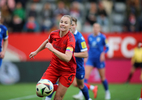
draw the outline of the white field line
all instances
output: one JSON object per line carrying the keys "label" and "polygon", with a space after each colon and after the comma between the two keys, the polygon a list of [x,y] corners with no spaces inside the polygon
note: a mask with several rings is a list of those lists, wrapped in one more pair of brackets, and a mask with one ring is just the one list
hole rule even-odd
{"label": "white field line", "polygon": [[20,100],[33,98],[38,97],[35,95],[28,95],[30,96],[26,96],[17,98],[9,99],[10,100]]}

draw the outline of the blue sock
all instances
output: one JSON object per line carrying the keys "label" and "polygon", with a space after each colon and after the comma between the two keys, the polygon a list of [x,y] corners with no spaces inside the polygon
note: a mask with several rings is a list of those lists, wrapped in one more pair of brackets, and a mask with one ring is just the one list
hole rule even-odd
{"label": "blue sock", "polygon": [[46,97],[51,98],[52,98],[52,96],[54,92],[53,92],[48,96]]}
{"label": "blue sock", "polygon": [[89,94],[88,89],[85,84],[83,89],[81,89],[81,90],[85,98],[85,100],[89,100]]}
{"label": "blue sock", "polygon": [[108,83],[106,79],[103,81],[102,82],[102,83],[106,92],[108,89]]}
{"label": "blue sock", "polygon": [[84,83],[88,83],[88,79],[84,79]]}

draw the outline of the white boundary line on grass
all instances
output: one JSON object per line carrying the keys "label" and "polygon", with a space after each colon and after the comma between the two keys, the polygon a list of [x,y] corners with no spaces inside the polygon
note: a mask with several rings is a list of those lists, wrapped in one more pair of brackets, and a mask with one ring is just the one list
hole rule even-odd
{"label": "white boundary line on grass", "polygon": [[33,98],[38,97],[35,95],[28,95],[30,96],[26,96],[17,98],[9,99],[10,100],[20,100]]}

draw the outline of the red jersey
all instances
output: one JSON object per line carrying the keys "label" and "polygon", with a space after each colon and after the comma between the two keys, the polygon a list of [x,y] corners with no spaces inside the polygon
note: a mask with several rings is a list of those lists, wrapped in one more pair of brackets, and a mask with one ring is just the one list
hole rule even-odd
{"label": "red jersey", "polygon": [[[75,46],[75,39],[73,34],[72,34],[69,30],[67,34],[62,37],[60,37],[60,33],[59,35],[60,30],[56,30],[56,31],[51,32],[48,39],[49,42],[52,43],[53,47],[57,50],[63,53],[67,52],[66,51],[67,46],[68,47],[72,47],[73,48],[73,52],[74,54]],[[53,52],[52,54],[52,58],[50,64],[55,67],[59,70],[69,72],[67,71],[72,72],[76,72],[76,61],[73,53],[71,60],[68,62],[63,61],[57,57]]]}

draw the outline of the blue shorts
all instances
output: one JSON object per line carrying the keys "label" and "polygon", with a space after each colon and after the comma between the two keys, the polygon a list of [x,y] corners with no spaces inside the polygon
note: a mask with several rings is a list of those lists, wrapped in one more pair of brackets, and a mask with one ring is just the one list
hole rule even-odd
{"label": "blue shorts", "polygon": [[83,67],[79,67],[79,69],[77,66],[76,74],[76,78],[79,79],[84,79],[85,75],[85,71],[84,66]]}
{"label": "blue shorts", "polygon": [[94,59],[88,58],[87,63],[86,61],[86,65],[89,65],[97,68],[100,69],[105,67],[105,62],[100,62],[100,58],[98,59],[96,59],[92,58]]}
{"label": "blue shorts", "polygon": [[0,57],[0,68],[2,64],[2,59]]}

